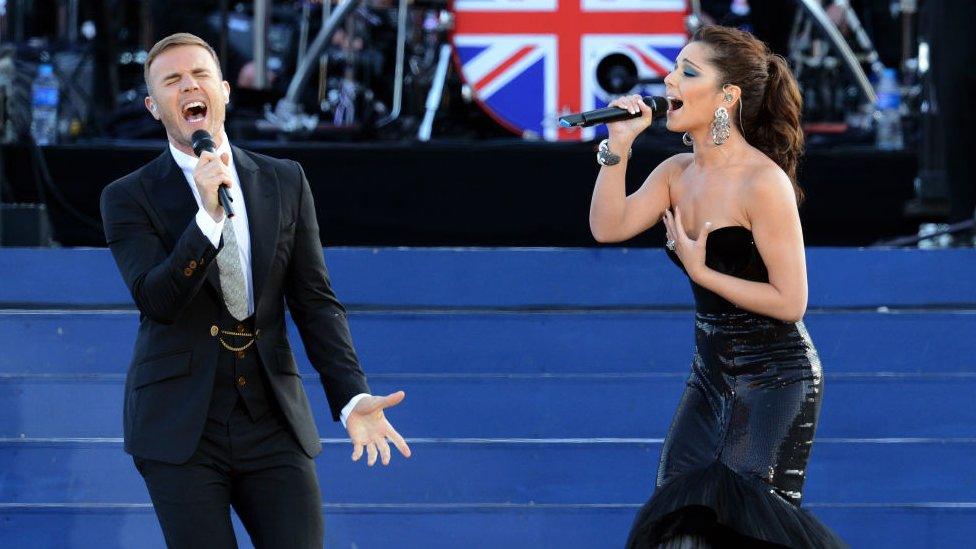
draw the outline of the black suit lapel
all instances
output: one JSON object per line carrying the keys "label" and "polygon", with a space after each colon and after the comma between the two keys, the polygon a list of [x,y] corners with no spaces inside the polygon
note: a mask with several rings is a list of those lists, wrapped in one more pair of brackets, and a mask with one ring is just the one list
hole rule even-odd
{"label": "black suit lapel", "polygon": [[170,249],[183,233],[197,211],[198,207],[182,171],[177,165],[170,152],[166,150],[163,155],[156,159],[150,176],[146,182],[147,195],[151,206],[155,208],[165,228],[169,238],[167,244]]}
{"label": "black suit lapel", "polygon": [[[167,248],[172,250],[176,242],[186,230],[188,225],[194,222],[194,218],[199,208],[183,172],[176,163],[168,148],[161,156],[156,159],[148,171],[149,175],[145,180],[145,186],[150,207],[155,209],[166,231]],[[219,271],[216,267],[208,268],[207,279],[220,297]]]}
{"label": "black suit lapel", "polygon": [[248,219],[251,250],[251,263],[255,308],[257,312],[263,289],[271,264],[279,233],[280,213],[279,209],[280,199],[277,190],[277,183],[274,174],[261,170],[246,151],[232,146],[233,157],[245,203]]}

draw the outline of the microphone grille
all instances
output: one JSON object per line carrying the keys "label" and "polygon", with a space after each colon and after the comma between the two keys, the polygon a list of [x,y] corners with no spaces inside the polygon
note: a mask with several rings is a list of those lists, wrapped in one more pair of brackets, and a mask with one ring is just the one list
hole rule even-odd
{"label": "microphone grille", "polygon": [[196,156],[199,156],[203,150],[212,150],[216,147],[208,131],[202,129],[194,132],[191,136],[191,146]]}
{"label": "microphone grille", "polygon": [[668,107],[668,102],[666,98],[658,96],[654,96],[652,97],[648,97],[649,101],[648,103],[651,108],[652,112],[656,114],[661,113],[667,111]]}

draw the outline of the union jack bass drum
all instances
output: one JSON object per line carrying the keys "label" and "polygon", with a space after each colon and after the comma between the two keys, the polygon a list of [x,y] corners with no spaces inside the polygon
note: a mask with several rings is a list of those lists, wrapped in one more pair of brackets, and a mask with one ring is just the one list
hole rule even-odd
{"label": "union jack bass drum", "polygon": [[[606,131],[604,126],[581,129],[566,129],[559,126],[558,117],[565,114],[604,107],[618,94],[636,92],[637,83],[662,78],[669,72],[679,51],[687,41],[684,24],[686,0],[454,0],[455,29],[452,35],[455,62],[465,83],[480,106],[499,123],[520,135],[555,140],[589,140]],[[627,79],[627,70],[637,73]]]}

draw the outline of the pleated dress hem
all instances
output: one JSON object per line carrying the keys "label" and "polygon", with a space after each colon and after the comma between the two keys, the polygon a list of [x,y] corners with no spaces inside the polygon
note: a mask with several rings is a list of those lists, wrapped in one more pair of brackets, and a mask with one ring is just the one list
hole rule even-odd
{"label": "pleated dress hem", "polygon": [[830,548],[844,548],[849,547],[816,518],[805,510],[790,503],[774,492],[772,488],[758,480],[750,480],[730,469],[719,460],[707,467],[687,472],[662,485],[637,514],[627,542],[627,549],[646,549],[662,547],[729,548]]}

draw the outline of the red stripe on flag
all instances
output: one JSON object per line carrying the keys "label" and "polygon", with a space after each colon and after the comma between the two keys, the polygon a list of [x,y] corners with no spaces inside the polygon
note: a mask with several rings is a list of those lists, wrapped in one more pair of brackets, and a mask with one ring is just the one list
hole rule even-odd
{"label": "red stripe on flag", "polygon": [[456,34],[549,34],[563,36],[587,34],[665,34],[684,33],[684,14],[677,12],[580,12],[578,6],[562,1],[558,12],[457,12],[456,17]]}
{"label": "red stripe on flag", "polygon": [[666,75],[672,71],[662,66],[640,49],[628,44],[626,47],[635,53],[648,67],[662,75]]}
{"label": "red stripe on flag", "polygon": [[474,85],[474,91],[480,91],[509,68],[534,50],[535,46],[530,45],[522,48],[509,58],[486,75]]}
{"label": "red stripe on flag", "polygon": [[[555,9],[524,12],[501,12],[457,11],[455,29],[456,35],[543,35],[556,38],[557,59],[555,80],[558,82],[555,107],[558,113],[579,111],[582,100],[582,41],[584,36],[617,35],[684,34],[684,11],[626,11],[620,12],[592,11],[582,12],[580,0],[557,0]],[[488,85],[527,52],[523,50],[474,84],[476,92]],[[560,139],[579,139],[579,134],[560,127],[556,132]],[[653,59],[639,53],[644,62],[666,74],[668,70],[654,63]]]}

